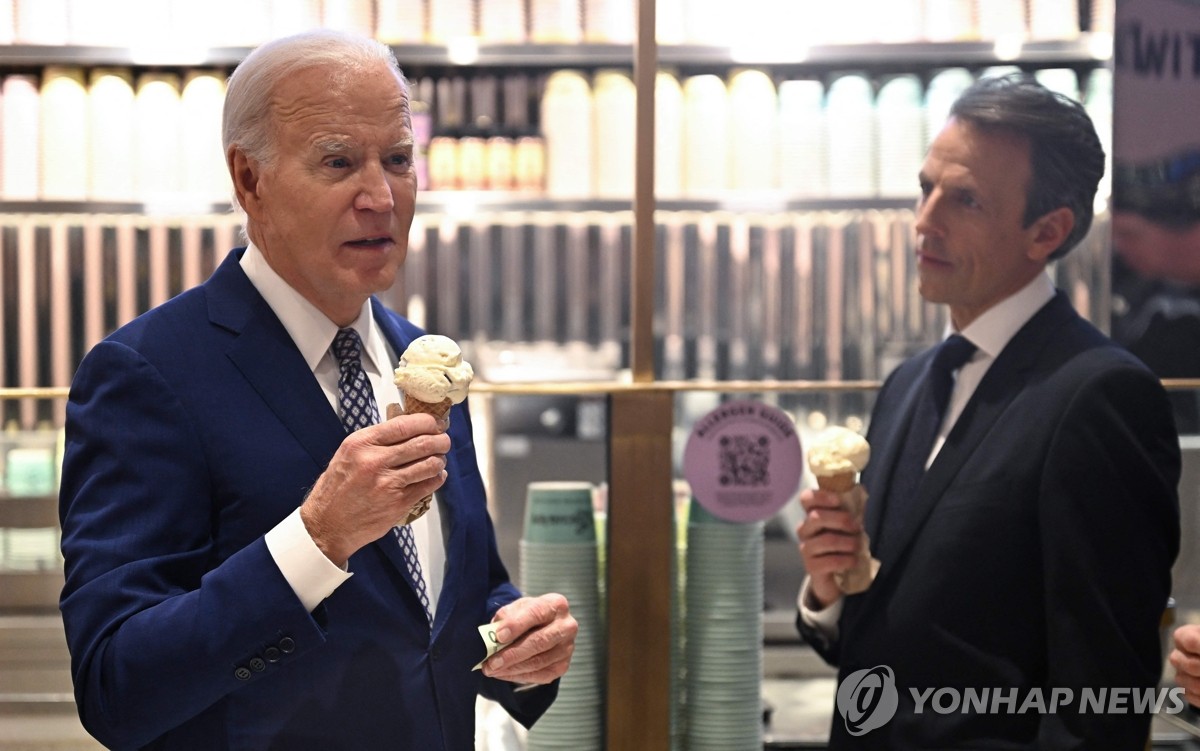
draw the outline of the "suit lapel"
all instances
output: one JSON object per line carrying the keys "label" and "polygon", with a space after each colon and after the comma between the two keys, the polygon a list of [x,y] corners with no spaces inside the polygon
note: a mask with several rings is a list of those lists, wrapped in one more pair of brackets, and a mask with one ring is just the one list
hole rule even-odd
{"label": "suit lapel", "polygon": [[211,322],[237,333],[226,353],[229,358],[270,408],[323,471],[345,435],[344,430],[302,356],[282,324],[242,271],[239,262],[241,253],[235,250],[224,261],[206,284]]}
{"label": "suit lapel", "polygon": [[[883,563],[878,578],[884,579],[891,574],[965,464],[979,447],[1001,415],[1028,384],[1031,372],[1041,356],[1055,327],[1076,314],[1061,291],[1022,327],[996,359],[971,397],[919,486],[906,523],[892,540],[884,539],[877,555]],[[903,428],[908,423],[906,419],[894,425],[888,441],[890,468],[894,463]],[[915,384],[906,398],[905,414],[910,414],[916,390]],[[878,531],[877,518],[873,530]]]}
{"label": "suit lapel", "polygon": [[[903,391],[900,400],[901,407],[890,423],[878,427],[878,435],[872,435],[873,445],[883,446],[883,450],[873,457],[867,471],[883,480],[883,486],[886,491],[900,453],[904,436],[913,414],[923,381],[927,376],[932,356],[931,350],[921,355],[923,362],[914,363],[916,374],[907,384],[897,384]],[[878,497],[867,502],[865,513],[865,527],[871,540],[880,541],[883,512],[887,498],[886,492],[876,491]]]}

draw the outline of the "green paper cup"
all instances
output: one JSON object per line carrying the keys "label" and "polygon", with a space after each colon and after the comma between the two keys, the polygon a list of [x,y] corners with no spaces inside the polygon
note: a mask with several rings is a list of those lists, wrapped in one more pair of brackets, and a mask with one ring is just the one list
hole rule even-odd
{"label": "green paper cup", "polygon": [[528,485],[524,524],[524,541],[536,543],[596,543],[596,533],[592,499],[594,487],[590,482],[533,482]]}
{"label": "green paper cup", "polygon": [[713,514],[701,504],[698,500],[693,497],[690,504],[687,521],[688,524],[696,524],[707,525],[712,524],[727,525],[731,523]]}

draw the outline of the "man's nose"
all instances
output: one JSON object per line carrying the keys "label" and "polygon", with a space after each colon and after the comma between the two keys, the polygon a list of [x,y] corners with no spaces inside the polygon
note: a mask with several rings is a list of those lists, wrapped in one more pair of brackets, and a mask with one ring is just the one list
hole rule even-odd
{"label": "man's nose", "polygon": [[381,165],[375,164],[365,167],[362,171],[360,188],[354,203],[356,209],[379,212],[391,211],[395,204],[392,187],[387,178],[386,170]]}
{"label": "man's nose", "polygon": [[931,192],[918,200],[916,208],[916,220],[914,224],[914,230],[919,235],[928,235],[936,233],[939,226],[938,213],[938,207],[940,203],[940,196],[935,192]]}

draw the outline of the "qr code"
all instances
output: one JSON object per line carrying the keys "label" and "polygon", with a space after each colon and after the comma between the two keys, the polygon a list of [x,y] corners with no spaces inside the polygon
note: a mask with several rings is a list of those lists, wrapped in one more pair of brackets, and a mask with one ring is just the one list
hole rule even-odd
{"label": "qr code", "polygon": [[770,445],[767,435],[726,435],[719,439],[720,484],[724,486],[747,487],[768,485],[769,479]]}

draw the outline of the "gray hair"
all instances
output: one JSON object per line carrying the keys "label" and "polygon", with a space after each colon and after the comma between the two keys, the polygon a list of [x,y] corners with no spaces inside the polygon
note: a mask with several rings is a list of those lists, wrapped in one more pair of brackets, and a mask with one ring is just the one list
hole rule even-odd
{"label": "gray hair", "polygon": [[[227,158],[231,147],[236,146],[252,159],[264,164],[271,164],[276,157],[274,139],[271,100],[277,86],[285,79],[301,70],[318,67],[330,69],[335,76],[350,76],[382,62],[395,71],[406,92],[408,85],[392,52],[388,46],[375,40],[329,29],[318,29],[271,41],[256,48],[237,66],[228,80],[223,112],[222,133],[223,151]],[[410,119],[406,98],[404,114],[406,122]]]}

